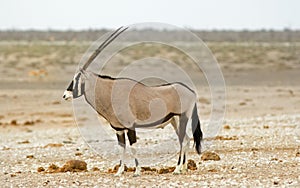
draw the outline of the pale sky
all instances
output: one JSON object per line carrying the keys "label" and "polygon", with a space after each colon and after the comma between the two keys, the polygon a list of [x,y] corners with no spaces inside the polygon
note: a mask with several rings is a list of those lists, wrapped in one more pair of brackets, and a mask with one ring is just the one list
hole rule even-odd
{"label": "pale sky", "polygon": [[95,0],[20,0],[0,0],[0,29],[57,29],[61,30],[72,29],[78,30],[83,29],[88,29],[115,28],[123,25],[127,25],[144,22],[161,22],[192,29],[232,29],[237,30],[248,29],[252,30],[259,29],[282,29],[287,28],[296,29],[300,29],[300,0],[194,0]]}

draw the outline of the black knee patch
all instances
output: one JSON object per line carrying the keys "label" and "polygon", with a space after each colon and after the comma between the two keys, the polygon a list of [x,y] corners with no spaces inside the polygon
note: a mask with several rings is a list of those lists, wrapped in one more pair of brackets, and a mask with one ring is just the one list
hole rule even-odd
{"label": "black knee patch", "polygon": [[130,145],[131,145],[137,142],[136,137],[136,131],[131,129],[128,129],[127,135],[129,140]]}
{"label": "black knee patch", "polygon": [[117,136],[118,142],[120,146],[125,147],[126,143],[125,142],[125,133],[124,132],[121,134],[116,134]]}

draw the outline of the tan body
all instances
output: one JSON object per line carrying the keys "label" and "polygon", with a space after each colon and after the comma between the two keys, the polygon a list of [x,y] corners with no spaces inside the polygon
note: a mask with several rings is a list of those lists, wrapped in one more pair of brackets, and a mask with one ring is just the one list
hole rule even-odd
{"label": "tan body", "polygon": [[114,128],[120,128],[147,127],[158,126],[171,118],[165,119],[169,115],[179,115],[184,114],[189,118],[196,101],[196,96],[194,92],[184,85],[177,83],[151,87],[129,79],[114,79],[107,77],[100,77],[93,74],[91,76],[96,76],[96,80],[93,84],[86,87],[86,89],[95,91],[93,96],[85,95],[86,99],[100,115],[104,117]]}

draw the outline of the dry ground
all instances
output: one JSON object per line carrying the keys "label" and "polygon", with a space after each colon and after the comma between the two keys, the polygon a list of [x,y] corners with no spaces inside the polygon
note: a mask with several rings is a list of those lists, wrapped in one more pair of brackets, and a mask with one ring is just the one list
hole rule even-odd
{"label": "dry ground", "polygon": [[[298,45],[276,44],[253,45],[213,43],[209,45],[220,61],[227,85],[226,116],[217,137],[211,138],[205,138],[203,142],[205,151],[215,151],[222,159],[218,161],[203,161],[192,150],[189,155],[197,164],[198,169],[183,175],[161,174],[154,172],[145,172],[139,177],[132,177],[132,172],[127,172],[122,176],[117,178],[107,171],[115,165],[94,152],[84,141],[80,135],[75,123],[71,103],[61,100],[62,93],[71,78],[76,66],[76,62],[85,49],[78,44],[27,44],[19,44],[1,43],[2,50],[0,56],[1,63],[0,102],[0,177],[1,187],[106,187],[126,187],[130,186],[143,187],[221,187],[239,187],[243,186],[252,187],[299,187],[300,183],[300,101],[299,52]],[[87,162],[88,172],[51,173],[37,172],[38,167],[46,168],[53,163],[61,167],[69,159],[78,159]],[[207,126],[210,113],[210,94],[206,86],[198,92],[200,115],[203,127]],[[177,162],[175,158],[167,162],[155,165],[157,169],[167,166],[172,166]],[[97,167],[101,171],[93,171],[93,167]],[[58,58],[64,56],[66,59]]]}

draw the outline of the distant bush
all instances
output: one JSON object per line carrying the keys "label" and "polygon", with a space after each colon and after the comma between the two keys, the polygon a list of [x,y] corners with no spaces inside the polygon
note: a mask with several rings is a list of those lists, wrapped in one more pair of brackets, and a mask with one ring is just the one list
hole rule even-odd
{"label": "distant bush", "polygon": [[[246,41],[261,42],[300,42],[300,30],[295,30],[285,29],[281,31],[268,30],[250,31],[245,30],[241,31],[219,30],[204,31],[194,30],[192,31],[204,41],[217,42],[227,41],[230,42],[242,42]],[[10,30],[0,31],[0,40],[5,41],[35,41],[39,40],[46,41],[92,41],[96,40],[105,33],[110,30],[102,29],[101,30],[65,31],[58,31],[52,30],[46,31],[26,30],[28,31]],[[135,31],[131,36],[131,40],[140,39],[148,40],[152,35],[156,35],[156,38],[160,38],[165,39],[176,41],[192,41],[193,39],[188,37],[187,35],[181,32],[177,31],[167,31],[158,33],[148,29],[149,30]]]}

